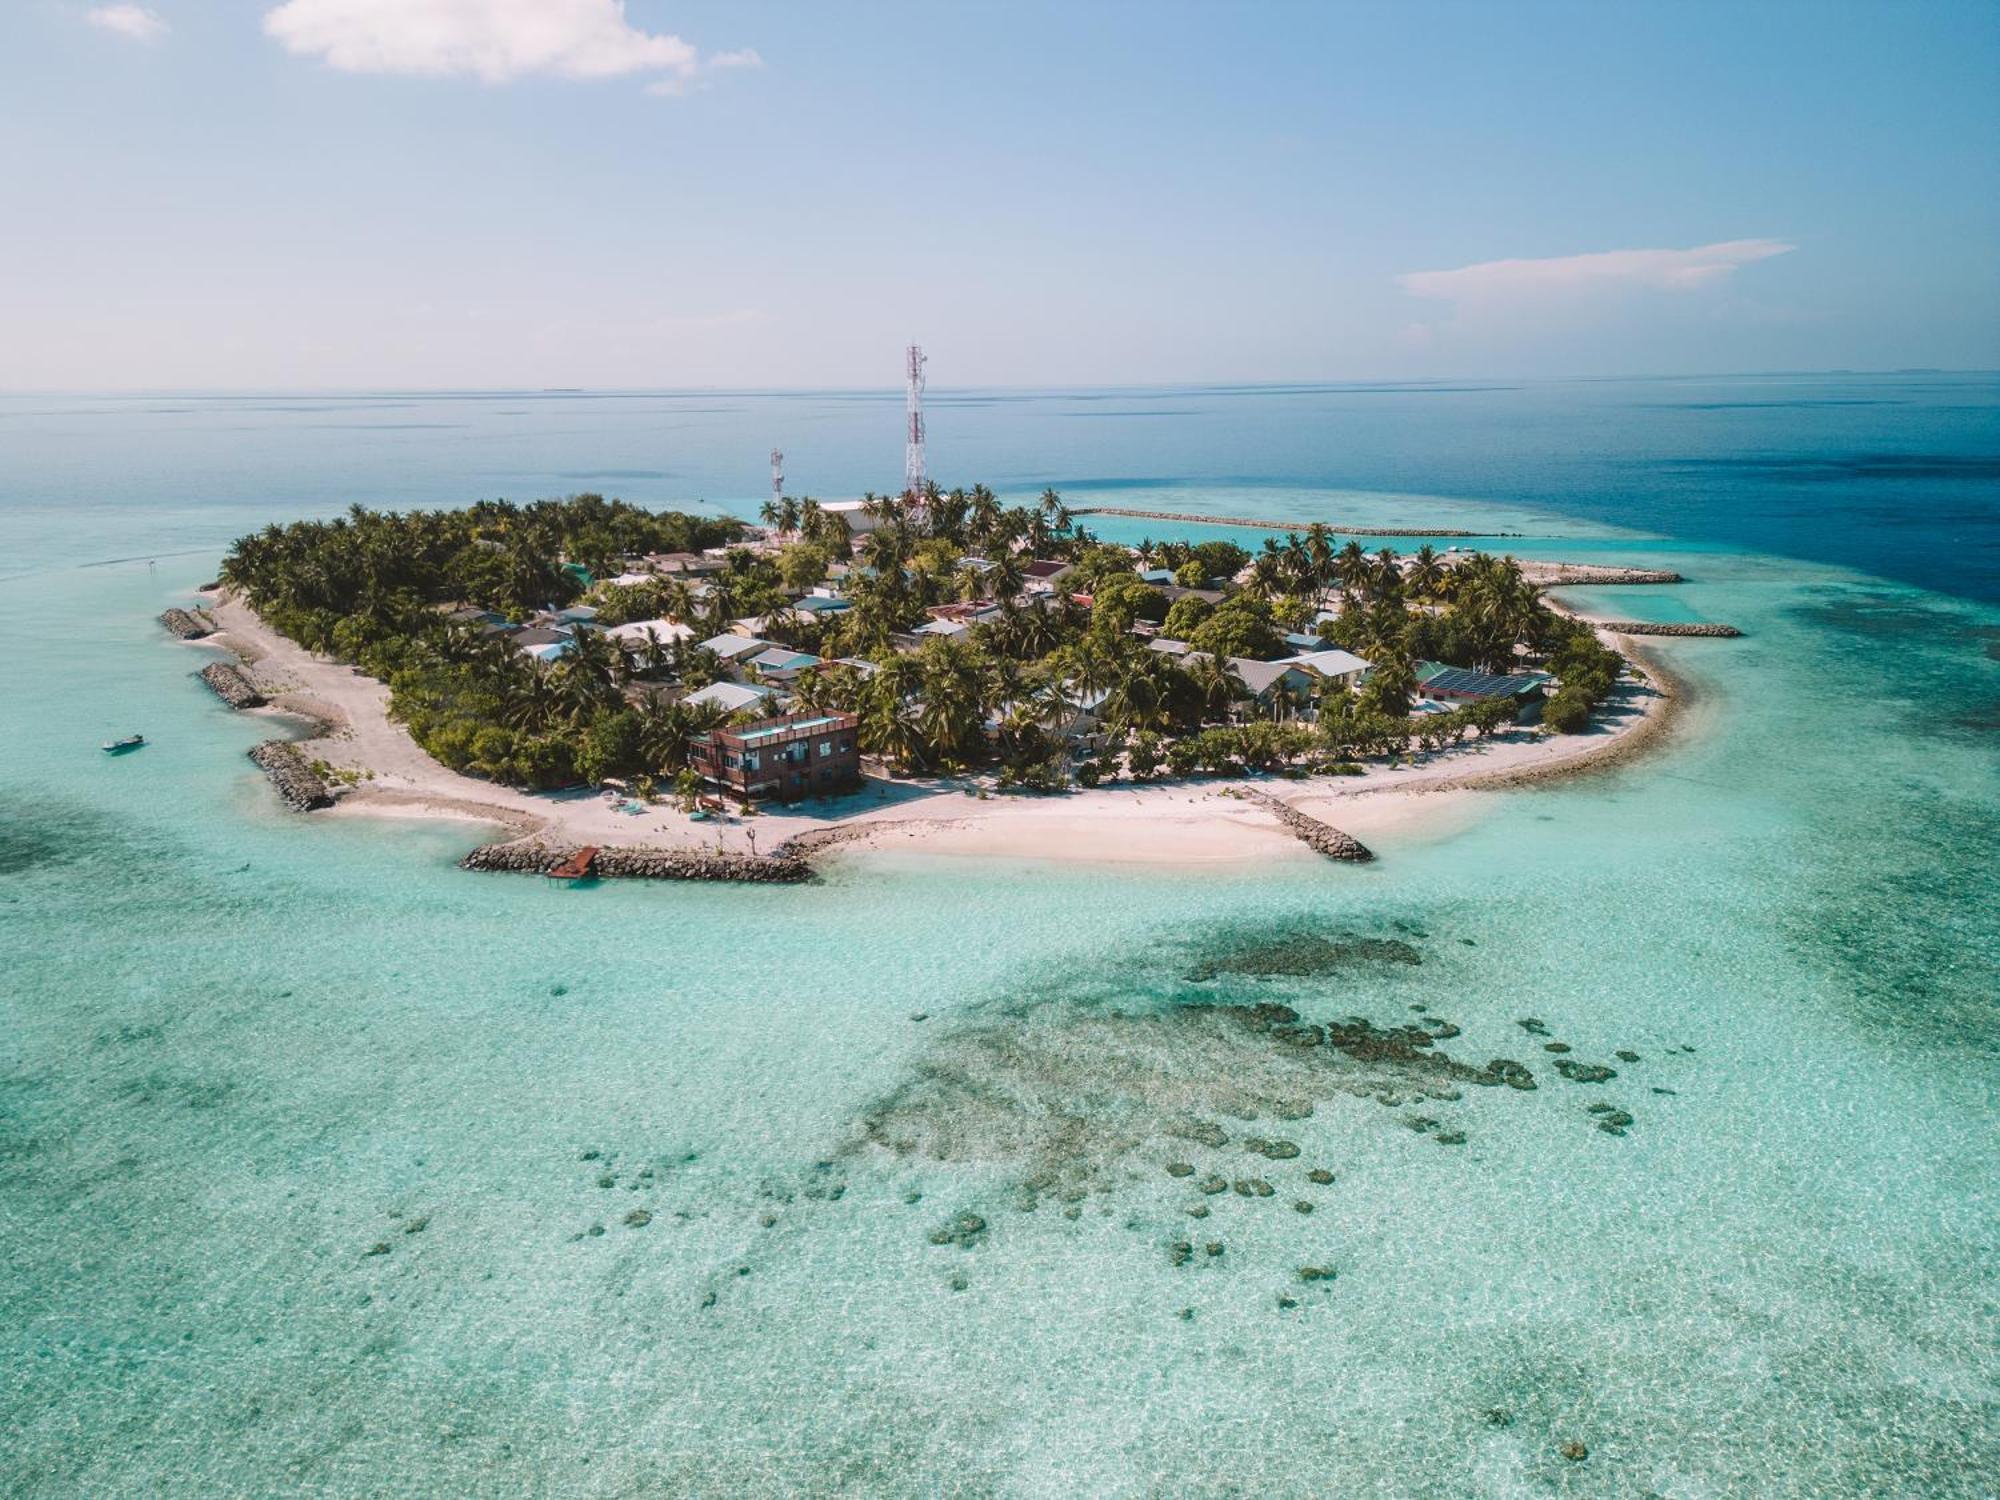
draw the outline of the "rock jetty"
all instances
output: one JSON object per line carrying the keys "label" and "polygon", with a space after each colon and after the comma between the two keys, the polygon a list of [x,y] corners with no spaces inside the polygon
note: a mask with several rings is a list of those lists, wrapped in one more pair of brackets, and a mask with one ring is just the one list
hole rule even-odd
{"label": "rock jetty", "polygon": [[215,621],[203,610],[190,611],[176,607],[167,609],[160,617],[160,622],[170,633],[183,640],[201,639],[215,633],[218,627]]}
{"label": "rock jetty", "polygon": [[287,741],[272,740],[259,743],[248,752],[249,757],[262,768],[286,806],[296,812],[307,812],[330,806],[333,799],[324,782],[306,762],[294,744]]}
{"label": "rock jetty", "polygon": [[1530,583],[1541,587],[1667,584],[1684,582],[1684,576],[1675,571],[1616,566],[1604,566],[1551,562],[1521,561],[1522,576]]}
{"label": "rock jetty", "polygon": [[1316,852],[1330,859],[1349,862],[1366,862],[1374,858],[1371,850],[1349,834],[1305,814],[1281,798],[1253,789],[1247,794],[1271,810],[1287,830]]}
{"label": "rock jetty", "polygon": [[204,667],[197,675],[232,709],[247,709],[263,706],[266,701],[238,666],[217,662]]}
{"label": "rock jetty", "polygon": [[1717,623],[1665,623],[1622,621],[1592,621],[1596,628],[1613,633],[1644,636],[1732,638],[1742,637],[1743,633],[1738,627]]}
{"label": "rock jetty", "polygon": [[[812,879],[815,872],[805,859],[789,854],[753,855],[686,850],[606,848],[599,852],[592,871],[599,878],[754,883],[799,883]],[[480,872],[545,874],[577,853],[575,848],[532,841],[513,841],[483,846],[470,852],[460,863],[460,868]]]}
{"label": "rock jetty", "polygon": [[[1298,520],[1251,519],[1229,516],[1163,512],[1110,506],[1075,508],[1073,515],[1105,515],[1188,524],[1238,527],[1304,533],[1312,523]],[[1355,536],[1466,538],[1493,536],[1521,536],[1516,532],[1482,532],[1463,529],[1392,526],[1364,527],[1328,525],[1326,529],[1336,535]]]}

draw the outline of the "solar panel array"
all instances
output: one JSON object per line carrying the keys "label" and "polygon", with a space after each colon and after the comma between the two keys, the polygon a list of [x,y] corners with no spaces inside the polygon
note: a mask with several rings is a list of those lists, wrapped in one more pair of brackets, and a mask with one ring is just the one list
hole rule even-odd
{"label": "solar panel array", "polygon": [[1426,693],[1474,697],[1515,697],[1539,687],[1542,678],[1532,675],[1498,675],[1468,669],[1445,666],[1421,680]]}

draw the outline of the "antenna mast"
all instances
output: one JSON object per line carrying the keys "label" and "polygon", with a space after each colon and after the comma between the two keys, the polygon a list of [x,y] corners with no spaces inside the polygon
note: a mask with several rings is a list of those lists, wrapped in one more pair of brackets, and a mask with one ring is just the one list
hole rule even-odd
{"label": "antenna mast", "polygon": [[775,447],[770,451],[772,502],[774,507],[782,506],[784,477],[783,472],[783,453]]}
{"label": "antenna mast", "polygon": [[922,504],[926,486],[925,443],[922,407],[922,395],[925,383],[924,370],[926,359],[919,346],[912,344],[906,349],[906,497],[912,504]]}

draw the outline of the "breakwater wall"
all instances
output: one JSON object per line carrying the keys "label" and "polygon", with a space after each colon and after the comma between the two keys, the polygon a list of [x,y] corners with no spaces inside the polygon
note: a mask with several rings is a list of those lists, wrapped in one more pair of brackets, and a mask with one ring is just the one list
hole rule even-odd
{"label": "breakwater wall", "polygon": [[1664,623],[1621,621],[1591,621],[1596,628],[1613,633],[1642,636],[1730,638],[1742,637],[1743,633],[1738,627],[1717,623]]}
{"label": "breakwater wall", "polygon": [[[599,852],[592,871],[599,878],[748,883],[798,883],[812,879],[815,872],[806,860],[793,854],[750,855],[684,850],[605,848]],[[477,847],[460,861],[460,867],[470,871],[544,875],[579,851],[574,847],[527,841],[514,841]]]}
{"label": "breakwater wall", "polygon": [[333,799],[324,782],[311,768],[292,742],[274,740],[259,743],[248,752],[249,758],[263,769],[282,801],[294,812],[307,812],[330,806]]}
{"label": "breakwater wall", "polygon": [[171,633],[180,639],[189,640],[201,639],[215,633],[218,628],[217,623],[203,610],[187,610],[176,607],[167,609],[160,617],[160,623]]}
{"label": "breakwater wall", "polygon": [[[1104,515],[1196,525],[1225,526],[1304,533],[1312,523],[1296,520],[1274,520],[1164,512],[1106,506],[1073,509],[1073,516]],[[1519,536],[1523,533],[1473,531],[1462,529],[1391,526],[1371,527],[1329,525],[1325,528],[1336,535],[1353,536],[1464,538],[1495,536]]]}
{"label": "breakwater wall", "polygon": [[1577,586],[1671,584],[1685,581],[1684,576],[1675,571],[1644,568],[1522,561],[1520,565],[1523,576],[1530,583],[1544,587]]}
{"label": "breakwater wall", "polygon": [[1260,790],[1250,789],[1246,794],[1272,811],[1287,830],[1313,850],[1326,858],[1348,862],[1365,862],[1374,859],[1372,851],[1352,836],[1304,813],[1282,799]]}
{"label": "breakwater wall", "polygon": [[246,709],[262,706],[266,701],[239,667],[225,663],[210,663],[198,673],[199,678],[232,709]]}

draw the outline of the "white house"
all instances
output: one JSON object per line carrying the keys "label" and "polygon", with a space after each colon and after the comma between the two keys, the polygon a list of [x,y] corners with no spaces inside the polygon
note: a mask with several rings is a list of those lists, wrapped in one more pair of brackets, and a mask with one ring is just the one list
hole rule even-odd
{"label": "white house", "polygon": [[1350,689],[1358,685],[1372,663],[1344,650],[1326,649],[1302,653],[1289,658],[1291,662],[1322,678],[1334,681]]}
{"label": "white house", "polygon": [[717,705],[731,713],[762,705],[771,695],[771,689],[758,685],[721,681],[687,695],[683,702],[693,705]]}

